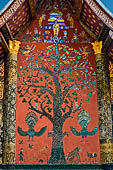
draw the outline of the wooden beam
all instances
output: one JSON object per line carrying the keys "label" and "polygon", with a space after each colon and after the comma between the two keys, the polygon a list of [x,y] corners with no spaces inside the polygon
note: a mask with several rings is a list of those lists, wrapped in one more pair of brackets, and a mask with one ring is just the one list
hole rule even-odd
{"label": "wooden beam", "polygon": [[1,43],[4,49],[7,54],[9,53],[9,50],[8,45],[2,33],[0,31],[0,35]]}
{"label": "wooden beam", "polygon": [[87,26],[80,20],[79,19],[79,23],[86,31],[93,39],[94,37],[94,40],[97,40],[97,36],[91,31],[89,30],[88,26]]}
{"label": "wooden beam", "polygon": [[98,41],[103,41],[104,42],[109,34],[109,30],[110,30],[104,23],[101,29],[98,37]]}
{"label": "wooden beam", "polygon": [[29,0],[30,11],[31,13],[32,18],[35,18],[36,16],[36,12],[35,7],[34,0]]}
{"label": "wooden beam", "polygon": [[14,39],[9,27],[7,23],[6,24],[5,23],[1,29],[2,32],[7,42],[10,40],[13,40]]}

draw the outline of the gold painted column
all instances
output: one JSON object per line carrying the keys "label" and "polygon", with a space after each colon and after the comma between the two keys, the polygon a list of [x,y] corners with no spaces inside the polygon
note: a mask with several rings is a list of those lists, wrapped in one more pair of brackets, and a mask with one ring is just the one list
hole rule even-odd
{"label": "gold painted column", "polygon": [[4,121],[4,126],[3,151],[3,163],[15,163],[15,152],[16,134],[16,89],[17,71],[17,56],[20,44],[20,42],[15,40],[13,41],[9,41],[9,54],[6,61],[5,66],[5,78],[4,83],[5,81],[4,90],[4,105],[3,109],[4,113],[4,118],[3,123]]}
{"label": "gold painted column", "polygon": [[101,52],[102,48],[102,41],[98,42],[99,41],[95,41],[95,43],[92,43],[93,47],[96,56],[96,60],[97,78],[97,87],[98,99],[99,115],[99,119],[100,125],[99,123],[100,129],[100,143],[101,161],[103,163],[112,163],[113,161],[113,155],[112,132],[112,123],[111,106],[110,93],[109,76],[109,70],[107,56]]}
{"label": "gold painted column", "polygon": [[0,164],[2,164],[2,148],[3,134],[3,98],[4,84],[4,62],[3,60],[0,64]]}

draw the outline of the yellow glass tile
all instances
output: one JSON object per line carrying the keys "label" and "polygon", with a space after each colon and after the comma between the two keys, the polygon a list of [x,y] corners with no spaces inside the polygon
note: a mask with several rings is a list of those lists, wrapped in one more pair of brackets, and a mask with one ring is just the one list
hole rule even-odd
{"label": "yellow glass tile", "polygon": [[20,20],[21,22],[23,18],[21,16]]}
{"label": "yellow glass tile", "polygon": [[91,13],[91,10],[89,8],[88,12]]}
{"label": "yellow glass tile", "polygon": [[22,20],[25,21],[27,19],[25,18]]}
{"label": "yellow glass tile", "polygon": [[9,28],[12,30],[13,30],[14,27]]}
{"label": "yellow glass tile", "polygon": [[93,19],[93,22],[96,23],[95,19]]}
{"label": "yellow glass tile", "polygon": [[24,4],[22,8],[24,9],[26,6]]}
{"label": "yellow glass tile", "polygon": [[20,11],[16,14],[20,15],[21,12]]}
{"label": "yellow glass tile", "polygon": [[19,28],[16,30],[19,31],[21,29]]}

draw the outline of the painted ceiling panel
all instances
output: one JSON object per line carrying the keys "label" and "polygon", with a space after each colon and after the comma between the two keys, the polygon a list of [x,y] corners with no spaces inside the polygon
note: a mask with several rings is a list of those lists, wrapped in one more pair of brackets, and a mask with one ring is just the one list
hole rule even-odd
{"label": "painted ceiling panel", "polygon": [[89,28],[96,36],[98,36],[103,24],[102,23],[102,22],[95,14],[87,4],[88,3],[84,3],[83,5],[83,9],[81,17],[82,20]]}
{"label": "painted ceiling panel", "polygon": [[30,12],[29,11],[27,2],[25,1],[22,5],[22,7],[21,5],[15,14],[8,22],[9,27],[13,36],[17,34],[16,33],[20,31],[23,27],[30,19]]}

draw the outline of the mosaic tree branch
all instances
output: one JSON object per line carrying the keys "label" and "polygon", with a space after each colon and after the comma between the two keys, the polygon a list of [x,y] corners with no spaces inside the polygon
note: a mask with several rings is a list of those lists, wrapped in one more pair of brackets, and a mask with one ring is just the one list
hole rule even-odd
{"label": "mosaic tree branch", "polygon": [[29,109],[34,111],[40,114],[42,115],[40,116],[44,116],[47,117],[52,123],[53,121],[53,120],[52,116],[45,111],[42,106],[43,105],[43,101],[41,104],[41,107],[42,111],[35,109],[31,103],[32,99],[33,98],[31,98],[28,103],[29,103],[30,107]]}

